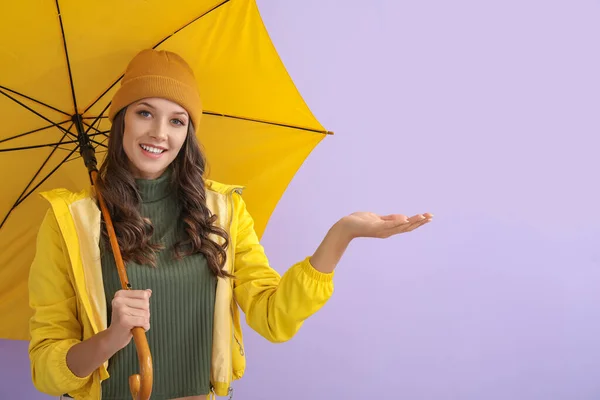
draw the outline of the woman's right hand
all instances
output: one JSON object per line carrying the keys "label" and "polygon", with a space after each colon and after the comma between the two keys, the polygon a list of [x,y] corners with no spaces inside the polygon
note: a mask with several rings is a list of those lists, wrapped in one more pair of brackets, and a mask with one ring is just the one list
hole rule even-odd
{"label": "woman's right hand", "polygon": [[108,328],[113,346],[120,350],[128,345],[131,340],[132,336],[131,330],[136,327],[141,327],[147,332],[150,328],[150,317],[149,300],[152,293],[150,289],[146,290],[121,290],[117,291],[112,301],[112,312],[111,323]]}

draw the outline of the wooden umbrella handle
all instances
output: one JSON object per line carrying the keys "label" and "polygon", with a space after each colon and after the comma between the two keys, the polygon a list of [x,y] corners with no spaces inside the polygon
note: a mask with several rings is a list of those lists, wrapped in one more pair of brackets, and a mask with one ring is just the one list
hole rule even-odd
{"label": "wooden umbrella handle", "polygon": [[153,379],[151,354],[145,333],[143,328],[137,327],[132,330],[140,367],[140,374],[131,375],[129,379],[130,389],[132,396],[134,400],[148,400],[151,394]]}
{"label": "wooden umbrella handle", "polygon": [[[130,390],[134,400],[149,400],[152,391],[153,377],[152,359],[146,335],[144,329],[140,327],[136,327],[132,331],[134,341],[138,357],[140,368],[140,374],[135,374],[129,377]],[[127,276],[113,224],[104,200],[96,187],[97,175],[97,171],[92,171],[91,176],[93,184],[96,189],[96,194],[99,200],[101,211],[105,221],[118,272],[123,290],[128,290],[132,289]]]}

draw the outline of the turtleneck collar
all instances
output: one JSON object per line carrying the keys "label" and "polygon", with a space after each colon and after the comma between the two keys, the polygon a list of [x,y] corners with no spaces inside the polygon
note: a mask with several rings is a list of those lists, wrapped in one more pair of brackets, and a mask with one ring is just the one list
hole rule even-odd
{"label": "turtleneck collar", "polygon": [[159,178],[153,179],[136,179],[135,181],[137,186],[143,203],[155,202],[163,199],[169,196],[174,191],[171,185],[172,169],[168,168]]}

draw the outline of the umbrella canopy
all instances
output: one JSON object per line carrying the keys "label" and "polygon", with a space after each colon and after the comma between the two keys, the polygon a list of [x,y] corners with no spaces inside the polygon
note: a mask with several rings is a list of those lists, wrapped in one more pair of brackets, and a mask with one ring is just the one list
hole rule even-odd
{"label": "umbrella canopy", "polygon": [[257,232],[261,235],[273,210],[289,182],[307,156],[328,133],[314,117],[296,89],[269,38],[254,0],[150,0],[86,2],[71,0],[24,0],[16,2],[2,2],[0,9],[0,179],[2,186],[0,206],[0,338],[28,340],[29,309],[27,283],[29,267],[34,255],[37,230],[48,205],[36,193],[61,186],[77,192],[91,184],[79,151],[82,139],[89,138],[101,164],[111,123],[106,118],[110,101],[131,58],[144,48],[156,48],[177,52],[187,60],[195,71],[203,100],[204,114],[197,134],[208,159],[208,177],[214,180],[246,186],[245,199],[255,219]]}

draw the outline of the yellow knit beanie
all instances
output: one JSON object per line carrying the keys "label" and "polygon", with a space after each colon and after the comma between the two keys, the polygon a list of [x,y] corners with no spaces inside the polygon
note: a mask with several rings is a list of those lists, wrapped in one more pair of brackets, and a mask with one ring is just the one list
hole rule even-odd
{"label": "yellow knit beanie", "polygon": [[117,93],[113,97],[108,117],[111,122],[119,111],[125,107],[144,98],[157,97],[172,101],[183,107],[188,113],[193,125],[197,130],[202,112],[202,104],[196,80],[193,71],[183,58],[173,52],[148,49],[140,52],[129,63]]}

